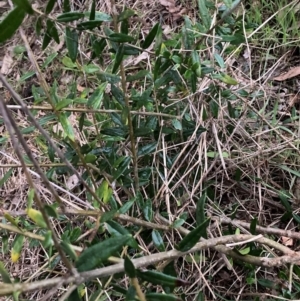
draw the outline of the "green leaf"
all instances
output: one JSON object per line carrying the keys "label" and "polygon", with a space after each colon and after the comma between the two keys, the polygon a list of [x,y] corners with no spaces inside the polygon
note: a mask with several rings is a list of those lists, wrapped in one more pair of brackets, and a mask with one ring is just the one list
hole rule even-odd
{"label": "green leaf", "polygon": [[97,89],[95,89],[91,96],[89,98],[87,102],[87,106],[92,108],[95,109],[99,109],[101,106],[105,90],[107,83],[103,83],[99,85]]}
{"label": "green leaf", "polygon": [[53,9],[56,2],[56,0],[49,0],[46,7],[45,12],[47,14],[49,14]]}
{"label": "green leaf", "polygon": [[300,216],[294,213],[292,213],[292,215],[295,221],[300,225]]}
{"label": "green leaf", "polygon": [[35,222],[39,227],[43,228],[47,228],[47,225],[45,221],[44,220],[43,216],[41,212],[37,210],[32,208],[29,208],[26,210],[27,214],[31,220]]}
{"label": "green leaf", "polygon": [[198,52],[194,50],[194,52],[193,50],[191,54],[192,62],[192,69],[195,73],[198,76],[196,77],[200,77],[202,76],[201,65],[200,58]]}
{"label": "green leaf", "polygon": [[175,287],[188,285],[189,283],[183,280],[176,277],[171,276],[158,271],[150,270],[143,272],[136,270],[137,276],[141,278],[143,280],[151,283],[154,284],[162,285],[173,286]]}
{"label": "green leaf", "polygon": [[211,111],[212,115],[214,118],[218,118],[219,106],[217,102],[213,99],[209,102],[209,104]]}
{"label": "green leaf", "polygon": [[177,119],[172,119],[172,124],[176,130],[182,131],[180,130],[182,130],[182,126],[181,122]]}
{"label": "green leaf", "polygon": [[90,64],[86,65],[83,65],[83,69],[84,73],[90,74],[98,72],[100,70],[99,66],[98,66],[94,64]]}
{"label": "green leaf", "polygon": [[136,55],[140,54],[141,50],[130,45],[124,45],[124,55]]}
{"label": "green leaf", "polygon": [[108,183],[105,179],[101,184],[99,188],[97,189],[96,193],[101,200],[106,204],[108,203],[112,195],[112,191],[111,187],[109,187]]}
{"label": "green leaf", "polygon": [[87,154],[84,158],[84,162],[87,163],[92,163],[96,162],[97,158],[98,157],[93,154]]}
{"label": "green leaf", "polygon": [[1,260],[0,263],[0,274],[4,283],[12,283],[12,282],[9,275],[4,266],[4,264]]}
{"label": "green leaf", "polygon": [[91,10],[89,18],[89,20],[95,20],[96,3],[95,0],[93,0],[92,3]]}
{"label": "green leaf", "polygon": [[92,48],[94,52],[95,55],[99,57],[102,53],[102,52],[107,44],[106,41],[107,40],[103,38],[99,40],[95,39],[92,42]]}
{"label": "green leaf", "polygon": [[2,187],[10,177],[12,175],[13,171],[12,167],[11,169],[8,170],[4,175],[0,181],[0,187]]}
{"label": "green leaf", "polygon": [[128,9],[126,8],[118,17],[118,22],[120,22],[126,20],[132,16],[136,15],[136,12],[134,10]]}
{"label": "green leaf", "polygon": [[48,231],[44,234],[44,240],[42,242],[43,247],[46,248],[47,248],[53,245],[52,234],[52,233],[50,230]]}
{"label": "green leaf", "polygon": [[76,267],[79,272],[88,271],[97,267],[111,256],[121,249],[132,237],[131,235],[125,235],[121,236],[109,238],[101,242],[90,247],[82,252],[78,259],[76,263]]}
{"label": "green leaf", "polygon": [[13,36],[13,35],[22,23],[26,13],[22,8],[18,7],[16,7],[10,12],[0,24],[0,43],[4,42]]}
{"label": "green leaf", "polygon": [[226,66],[223,59],[218,53],[214,53],[215,60],[216,60],[219,66],[223,69],[225,69]]}
{"label": "green leaf", "polygon": [[[109,15],[100,11],[95,11],[95,20],[105,22],[109,22],[113,21],[112,17]],[[84,12],[85,17],[89,18],[90,16],[90,12],[88,11],[86,12]]]}
{"label": "green leaf", "polygon": [[112,68],[112,73],[116,73],[116,72],[118,69],[122,61],[124,54],[124,44],[121,44],[118,48],[115,59],[113,69]]}
{"label": "green leaf", "polygon": [[247,247],[241,250],[238,250],[238,251],[241,255],[245,255],[249,254],[250,250],[250,247]]}
{"label": "green leaf", "polygon": [[113,33],[108,36],[108,37],[111,41],[120,43],[124,43],[131,42],[135,41],[135,38],[131,36],[125,34],[119,33]]}
{"label": "green leaf", "polygon": [[17,234],[15,238],[12,246],[11,255],[11,259],[13,263],[15,263],[17,262],[19,258],[23,247],[24,239],[25,237],[21,234]]}
{"label": "green leaf", "polygon": [[117,76],[117,75],[104,72],[98,72],[97,75],[99,79],[103,82],[107,82],[111,83],[111,84],[120,82],[121,80],[120,76]]}
{"label": "green leaf", "polygon": [[157,33],[159,28],[160,28],[160,23],[156,23],[153,28],[152,28],[142,44],[142,48],[145,49],[149,47],[153,41]]}
{"label": "green leaf", "polygon": [[199,199],[196,206],[196,219],[197,225],[201,225],[205,220],[205,205],[207,196],[206,193],[203,193]]}
{"label": "green leaf", "polygon": [[205,296],[203,292],[201,290],[197,296],[196,301],[205,301]]}
{"label": "green leaf", "polygon": [[17,227],[19,227],[18,224],[18,223],[17,219],[13,218],[9,213],[5,212],[4,211],[4,216],[7,221],[8,221],[13,225]]}
{"label": "green leaf", "polygon": [[68,301],[82,301],[82,299],[79,294],[77,287],[76,289],[74,289],[67,300]]}
{"label": "green leaf", "polygon": [[56,210],[57,206],[57,204],[53,203],[55,204],[49,205],[44,205],[44,208],[46,212],[48,215],[48,216],[56,218],[58,218],[58,214]]}
{"label": "green leaf", "polygon": [[238,83],[237,81],[228,75],[226,74],[222,74],[220,78],[219,79],[223,82],[229,85],[237,85]]}
{"label": "green leaf", "polygon": [[43,50],[47,48],[47,47],[51,41],[51,37],[52,38],[54,39],[56,43],[59,43],[59,39],[57,30],[54,24],[55,23],[50,20],[47,20],[47,29],[45,33],[44,39],[43,40],[43,44],[42,46]]}
{"label": "green leaf", "polygon": [[292,212],[292,208],[289,202],[288,203],[288,198],[287,194],[283,191],[280,191],[279,193],[279,197],[282,204],[284,206],[288,213],[291,213]]}
{"label": "green leaf", "polygon": [[126,77],[126,81],[129,82],[135,81],[141,78],[146,78],[148,74],[150,74],[148,70],[140,70],[140,71],[133,75],[129,75]]}
{"label": "green leaf", "polygon": [[102,21],[96,20],[92,20],[88,21],[85,21],[77,24],[77,29],[80,30],[90,30],[100,26],[102,23]]}
{"label": "green leaf", "polygon": [[63,0],[63,12],[70,12],[71,11],[71,7],[70,2],[69,0]]}
{"label": "green leaf", "polygon": [[35,28],[35,29],[37,36],[39,36],[41,32],[41,30],[43,26],[42,22],[42,18],[40,17],[38,17],[36,21]]}
{"label": "green leaf", "polygon": [[18,7],[20,7],[22,9],[27,13],[32,15],[33,13],[34,15],[34,11],[31,6],[29,2],[27,1],[29,0],[13,0],[12,2]]}
{"label": "green leaf", "polygon": [[128,211],[132,206],[135,202],[135,199],[133,199],[128,201],[117,211],[121,214],[124,214],[128,212]]}
{"label": "green leaf", "polygon": [[76,260],[78,259],[78,255],[77,257],[76,253],[71,244],[66,241],[61,241],[60,245],[65,253],[71,257],[71,259]]}
{"label": "green leaf", "polygon": [[84,14],[80,12],[66,12],[62,14],[61,13],[58,17],[57,15],[57,21],[62,22],[70,22],[80,19],[84,17]]}
{"label": "green leaf", "polygon": [[122,161],[118,166],[116,170],[112,173],[113,179],[116,180],[120,177],[121,177],[124,172],[128,169],[130,161],[131,161],[131,158],[129,157],[124,157]]}
{"label": "green leaf", "polygon": [[251,221],[250,226],[250,232],[252,235],[256,235],[257,218],[253,218]]}
{"label": "green leaf", "polygon": [[116,216],[117,216],[118,210],[116,209],[112,210],[111,210],[107,212],[104,212],[101,216],[100,222],[103,223],[104,223],[111,220]]}
{"label": "green leaf", "polygon": [[152,240],[157,249],[161,252],[164,252],[165,250],[165,246],[163,240],[159,231],[154,229],[152,232]]}
{"label": "green leaf", "polygon": [[211,25],[211,19],[209,11],[206,5],[206,1],[204,0],[198,0],[198,7],[200,16],[204,26],[205,26],[206,30],[209,30]]}
{"label": "green leaf", "polygon": [[128,276],[130,278],[135,278],[136,276],[136,270],[134,265],[128,256],[126,256],[124,262],[124,266],[125,272]]}
{"label": "green leaf", "polygon": [[144,216],[147,221],[151,222],[153,218],[152,201],[149,199],[147,199],[144,205],[143,212]]}
{"label": "green leaf", "polygon": [[118,128],[119,127],[115,128],[107,128],[100,131],[101,133],[102,134],[114,137],[120,137],[124,138],[128,135],[128,131],[122,128]]}
{"label": "green leaf", "polygon": [[125,297],[125,301],[130,301],[137,300],[136,297],[136,290],[134,286],[130,285],[128,289],[126,289],[128,290],[124,292]]}
{"label": "green leaf", "polygon": [[[107,221],[106,222],[106,227],[108,231],[112,236],[113,237],[122,237],[125,235],[130,235],[130,232],[125,228],[117,222],[113,220],[109,220]],[[139,246],[135,239],[132,236],[127,243],[127,245],[134,249],[138,250],[139,248]]]}
{"label": "green leaf", "polygon": [[198,243],[201,237],[205,237],[206,235],[206,230],[208,225],[210,221],[210,219],[208,219],[205,221],[196,228],[190,232],[187,236],[183,238],[176,247],[176,249],[180,251],[185,252],[191,249],[194,245]]}
{"label": "green leaf", "polygon": [[64,133],[70,140],[74,142],[75,141],[75,137],[73,129],[67,116],[65,113],[60,113],[59,116],[59,121],[62,126]]}
{"label": "green leaf", "polygon": [[55,109],[58,111],[68,106],[68,105],[73,103],[73,99],[64,99],[60,101],[55,105]]}
{"label": "green leaf", "polygon": [[157,146],[157,142],[152,142],[154,143],[151,143],[144,145],[140,147],[139,148],[137,154],[140,158],[140,156],[144,156],[152,153],[156,150]]}

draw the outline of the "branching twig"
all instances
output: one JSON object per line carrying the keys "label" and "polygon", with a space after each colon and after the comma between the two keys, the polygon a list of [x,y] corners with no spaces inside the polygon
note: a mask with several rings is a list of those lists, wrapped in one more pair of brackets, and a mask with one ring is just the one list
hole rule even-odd
{"label": "branching twig", "polygon": [[[28,283],[0,284],[0,296],[11,294],[16,291],[23,292],[34,291],[32,290],[40,289],[39,290],[53,287],[60,283],[61,286],[70,284],[75,282],[78,284],[97,278],[101,278],[125,271],[123,262],[117,264],[81,273],[76,279],[74,276],[61,277],[43,280],[32,283]],[[251,235],[231,235],[218,238],[213,238],[200,242],[187,252],[182,252],[175,250],[150,255],[135,259],[132,259],[135,268],[140,268],[155,264],[168,259],[172,260],[197,251],[213,248],[232,242],[245,241],[254,237]],[[267,267],[281,266],[290,263],[300,263],[300,254],[296,252],[292,251],[288,248],[283,248],[282,251],[284,251],[286,255],[276,258],[258,257],[247,255],[246,256],[240,255],[236,256],[241,260],[248,258],[248,262],[249,262],[255,265]],[[263,237],[258,239],[256,243],[265,244],[276,248],[276,242],[274,246],[274,241]]]}

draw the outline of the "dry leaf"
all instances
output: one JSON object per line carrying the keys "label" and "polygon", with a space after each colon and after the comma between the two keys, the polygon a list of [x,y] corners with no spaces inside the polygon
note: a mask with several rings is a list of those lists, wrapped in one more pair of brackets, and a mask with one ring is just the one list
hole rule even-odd
{"label": "dry leaf", "polygon": [[174,0],[160,0],[160,4],[166,7],[167,11],[172,15],[174,21],[175,21],[181,18],[187,12],[186,8],[182,8],[182,6],[176,6],[176,4]]}
{"label": "dry leaf", "polygon": [[300,74],[300,66],[296,67],[295,67],[291,69],[287,72],[281,75],[274,78],[272,79],[278,81],[283,81],[290,78],[294,77]]}
{"label": "dry leaf", "polygon": [[79,92],[83,92],[85,89],[86,88],[78,84],[77,85],[77,91]]}
{"label": "dry leaf", "polygon": [[67,190],[71,190],[77,186],[79,182],[79,177],[78,179],[77,175],[73,174],[74,175],[70,176],[66,182],[66,187],[69,189]]}
{"label": "dry leaf", "polygon": [[293,239],[291,238],[282,236],[281,238],[282,242],[283,245],[288,246],[292,246],[293,244]]}
{"label": "dry leaf", "polygon": [[3,61],[1,71],[2,74],[7,75],[10,73],[12,67],[13,61],[12,57],[7,53],[6,53],[3,59]]}

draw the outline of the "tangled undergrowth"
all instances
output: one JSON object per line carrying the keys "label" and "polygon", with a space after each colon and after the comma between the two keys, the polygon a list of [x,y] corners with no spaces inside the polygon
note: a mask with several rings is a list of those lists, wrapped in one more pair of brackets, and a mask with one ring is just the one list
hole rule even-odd
{"label": "tangled undergrowth", "polygon": [[15,0],[12,7],[0,0],[0,52],[2,59],[0,78],[1,180],[1,230],[0,295],[17,300],[295,300],[300,298],[299,239],[300,213],[299,133],[298,32],[297,18],[300,8],[298,1],[256,1],[250,3],[239,1],[184,1],[162,0],[146,3],[142,1],[49,1],[45,4]]}

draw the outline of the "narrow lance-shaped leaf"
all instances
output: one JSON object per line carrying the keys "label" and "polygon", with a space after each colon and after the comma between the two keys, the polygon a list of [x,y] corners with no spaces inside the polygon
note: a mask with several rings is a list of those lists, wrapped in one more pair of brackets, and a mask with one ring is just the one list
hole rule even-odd
{"label": "narrow lance-shaped leaf", "polygon": [[26,13],[31,14],[35,13],[34,12],[34,11],[31,6],[29,2],[27,1],[29,0],[13,0],[12,2],[17,6],[23,9]]}
{"label": "narrow lance-shaped leaf", "polygon": [[256,235],[257,218],[253,218],[251,221],[250,226],[250,232],[252,235]]}
{"label": "narrow lance-shaped leaf", "polygon": [[210,14],[206,5],[206,1],[204,0],[198,0],[198,5],[199,13],[201,17],[203,24],[208,31],[210,28],[211,23],[211,19]]}
{"label": "narrow lance-shaped leaf", "polygon": [[75,141],[75,137],[73,129],[68,118],[65,113],[60,113],[59,117],[59,121],[63,127],[64,133],[71,141]]}
{"label": "narrow lance-shaped leaf", "polygon": [[115,57],[115,60],[113,68],[112,73],[116,73],[116,72],[118,69],[122,61],[124,54],[124,44],[121,44],[118,49]]}
{"label": "narrow lance-shaped leaf", "polygon": [[45,12],[47,14],[49,14],[53,9],[56,2],[56,0],[49,0],[46,7]]}
{"label": "narrow lance-shaped leaf", "polygon": [[89,20],[95,20],[95,11],[96,5],[95,0],[93,0],[92,3],[91,10],[89,18]]}
{"label": "narrow lance-shaped leaf", "polygon": [[128,256],[126,256],[124,262],[124,266],[125,272],[129,277],[130,278],[135,278],[136,276],[136,270],[134,265]]}
{"label": "narrow lance-shaped leaf", "polygon": [[113,33],[109,35],[109,39],[114,42],[124,43],[128,42],[132,42],[135,41],[135,38],[131,36],[125,34],[119,33]]}
{"label": "narrow lance-shaped leaf", "polygon": [[144,205],[143,211],[145,219],[150,222],[151,222],[153,218],[152,201],[149,199],[147,199]]}
{"label": "narrow lance-shaped leaf", "polygon": [[[43,50],[47,48],[47,47],[51,41],[52,37],[50,30],[50,26],[49,28],[48,24],[47,22],[47,28],[45,33],[44,36],[42,44],[42,48]],[[48,21],[50,21],[49,19]]]}
{"label": "narrow lance-shaped leaf", "polygon": [[191,55],[192,59],[192,69],[198,77],[201,77],[202,74],[201,69],[201,64],[198,52],[196,51],[192,51]]}
{"label": "narrow lance-shaped leaf", "polygon": [[164,252],[165,250],[165,246],[162,238],[160,233],[158,233],[160,232],[154,229],[152,232],[152,240],[157,249],[161,252]]}
{"label": "narrow lance-shaped leaf", "polygon": [[1,260],[0,263],[0,274],[4,283],[12,283],[12,282],[8,273],[4,266],[3,262]]}
{"label": "narrow lance-shaped leaf", "polygon": [[118,22],[120,22],[126,20],[132,16],[133,16],[137,13],[133,10],[129,9],[125,9],[118,17]]}
{"label": "narrow lance-shaped leaf", "polygon": [[78,50],[78,32],[75,30],[71,30],[71,29],[67,27],[66,30],[66,43],[70,59],[74,64],[76,61]]}
{"label": "narrow lance-shaped leaf", "polygon": [[126,235],[122,236],[109,238],[104,241],[94,245],[90,247],[83,252],[78,259],[76,263],[76,267],[79,272],[87,271],[97,267],[100,264],[122,248],[132,237],[131,235]]}
{"label": "narrow lance-shaped leaf", "polygon": [[22,23],[26,13],[22,8],[18,7],[17,7],[11,11],[0,24],[0,43],[4,42],[13,36],[13,35]]}
{"label": "narrow lance-shaped leaf", "polygon": [[74,289],[67,300],[68,301],[82,301],[82,299],[79,294],[77,287],[76,289]]}
{"label": "narrow lance-shaped leaf", "polygon": [[64,0],[63,3],[63,12],[70,12],[71,10],[70,1],[68,0]]}
{"label": "narrow lance-shaped leaf", "polygon": [[27,212],[27,214],[31,220],[35,222],[38,226],[43,228],[47,228],[47,226],[44,220],[43,216],[41,212],[35,209],[31,208],[30,208],[26,210]]}
{"label": "narrow lance-shaped leaf", "polygon": [[13,171],[13,168],[12,168],[8,170],[4,175],[0,181],[0,188],[4,183],[5,185],[5,183],[10,177]]}
{"label": "narrow lance-shaped leaf", "polygon": [[14,240],[11,252],[11,261],[14,263],[16,263],[18,260],[21,254],[21,251],[23,247],[24,240],[24,236],[21,234],[17,234],[15,240]]}
{"label": "narrow lance-shaped leaf", "polygon": [[188,282],[178,278],[165,274],[161,272],[150,270],[143,272],[136,270],[137,276],[141,278],[143,280],[149,282],[153,284],[165,285],[177,287],[180,286],[184,286],[189,284]]}
{"label": "narrow lance-shaped leaf", "polygon": [[57,17],[57,21],[62,22],[70,22],[80,19],[84,17],[84,14],[80,12],[67,12],[62,14]]}
{"label": "narrow lance-shaped leaf", "polygon": [[91,20],[89,21],[85,21],[78,24],[77,25],[77,29],[80,30],[91,30],[101,25],[102,23],[102,21],[96,20]]}
{"label": "narrow lance-shaped leaf", "polygon": [[206,235],[206,230],[209,223],[210,219],[208,219],[205,221],[196,228],[189,233],[184,239],[180,241],[178,245],[177,244],[176,249],[180,251],[185,252],[189,250],[195,245],[197,244],[201,237],[205,237]]}
{"label": "narrow lance-shaped leaf", "polygon": [[196,219],[197,225],[198,225],[202,224],[205,220],[205,214],[204,210],[206,199],[206,193],[203,193],[199,199],[197,203],[196,210]]}
{"label": "narrow lance-shaped leaf", "polygon": [[160,26],[160,24],[158,23],[156,23],[147,36],[142,44],[142,48],[145,49],[149,47],[153,41],[157,33]]}

